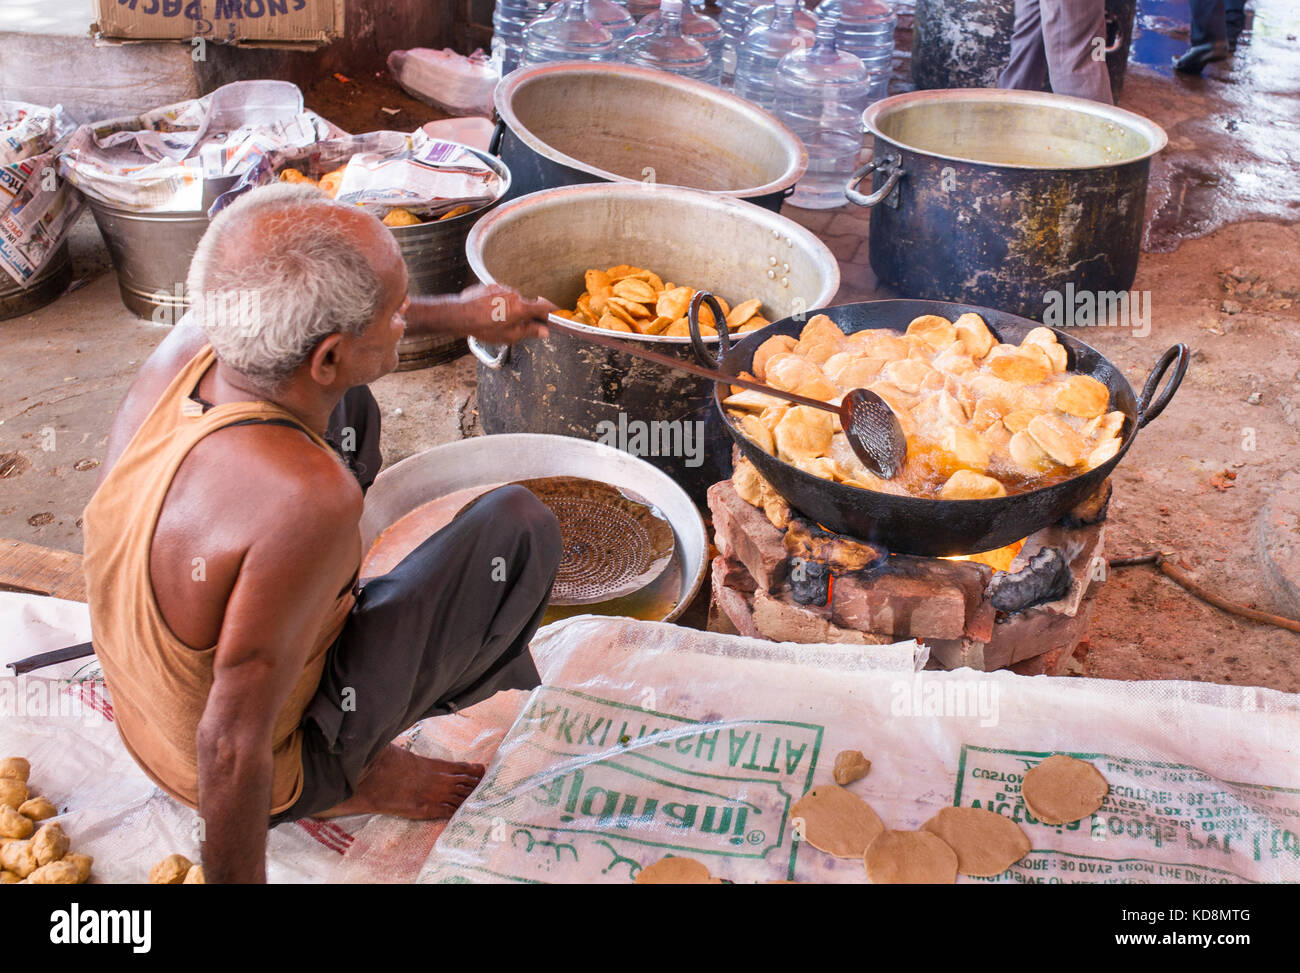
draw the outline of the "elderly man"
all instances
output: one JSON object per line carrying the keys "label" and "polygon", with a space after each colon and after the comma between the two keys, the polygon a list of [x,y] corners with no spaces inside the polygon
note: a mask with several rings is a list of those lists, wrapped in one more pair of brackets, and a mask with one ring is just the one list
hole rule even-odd
{"label": "elderly man", "polygon": [[506,343],[540,331],[548,305],[503,289],[476,288],[450,299],[407,299],[407,273],[393,237],[375,218],[306,187],[278,186],[252,192],[215,218],[194,256],[188,282],[195,322],[178,325],[141,369],[115,420],[99,485],[84,514],[85,565],[95,646],[109,687],[121,738],[139,765],[162,789],[198,811],[208,881],[264,881],[267,826],[308,816],[379,813],[415,818],[448,817],[483,775],[482,766],[421,758],[391,743],[419,719],[470,705],[501,689],[534,687],[539,680],[527,648],[546,606],[561,554],[555,517],[526,490],[510,486],[485,495],[388,573],[357,589],[363,490],[378,469],[377,408],[365,385],[394,369],[403,332],[467,334]]}

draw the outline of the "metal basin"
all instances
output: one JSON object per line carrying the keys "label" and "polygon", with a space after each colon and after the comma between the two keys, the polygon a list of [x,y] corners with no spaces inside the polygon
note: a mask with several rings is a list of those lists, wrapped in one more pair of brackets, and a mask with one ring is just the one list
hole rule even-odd
{"label": "metal basin", "polygon": [[104,239],[117,274],[121,299],[126,307],[139,317],[165,324],[175,324],[186,311],[185,284],[190,262],[209,221],[205,212],[137,212],[120,208],[87,196],[88,205]]}
{"label": "metal basin", "polygon": [[72,279],[72,270],[66,242],[56,252],[45,269],[26,287],[19,285],[5,271],[0,271],[0,320],[17,317],[38,309],[54,301],[66,290]]}
{"label": "metal basin", "polygon": [[[1131,112],[1081,99],[1036,92],[984,89],[915,91],[876,102],[864,112],[864,124],[874,137],[874,160],[854,175],[845,194],[856,204],[874,207],[870,224],[870,262],[879,279],[906,297],[972,303],[1040,320],[1054,293],[1127,291],[1135,278],[1140,252],[1150,158],[1166,146],[1166,135],[1159,126]],[[868,195],[856,190],[857,181],[872,173],[873,191]]]}
{"label": "metal basin", "polygon": [[679,186],[746,200],[776,211],[807,168],[807,155],[798,137],[769,113],[743,99],[712,86],[659,71],[619,64],[577,62],[541,66],[513,71],[498,86],[495,93],[500,155],[513,172],[515,197],[558,186],[595,182],[629,182]]}
{"label": "metal basin", "polygon": [[632,491],[660,510],[673,528],[681,582],[676,604],[662,620],[673,621],[688,607],[699,590],[708,562],[708,542],[702,518],[689,497],[670,478],[642,461],[612,447],[565,437],[519,434],[473,438],[454,442],[411,456],[381,473],[367,493],[361,524],[363,547],[367,552],[382,531],[422,504],[461,490],[539,477],[576,475]]}
{"label": "metal basin", "polygon": [[[481,282],[506,284],[529,296],[541,296],[569,308],[582,290],[584,270],[628,263],[652,269],[668,281],[713,291],[732,301],[761,298],[763,314],[772,320],[830,303],[839,285],[838,265],[832,253],[811,233],[784,217],[728,198],[673,187],[600,184],[547,190],[504,204],[478,222],[467,239],[468,261]],[[527,432],[556,434],[625,445],[677,480],[699,502],[710,484],[730,476],[730,445],[717,414],[710,408],[712,383],[555,332],[545,339],[525,341],[508,349],[490,349],[471,339],[470,347],[478,359],[479,416],[487,433]],[[688,360],[692,355],[689,339],[618,334],[619,338]],[[657,449],[666,435],[684,449]]]}

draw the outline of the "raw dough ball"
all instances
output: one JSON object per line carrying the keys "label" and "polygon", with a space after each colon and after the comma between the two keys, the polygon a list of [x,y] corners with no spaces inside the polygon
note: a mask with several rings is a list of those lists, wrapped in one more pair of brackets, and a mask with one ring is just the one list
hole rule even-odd
{"label": "raw dough ball", "polygon": [[1051,825],[1061,825],[1077,821],[1094,813],[1100,808],[1109,789],[1107,781],[1092,764],[1058,753],[1044,760],[1025,774],[1022,783],[1022,796],[1028,809],[1039,821]]}
{"label": "raw dough ball", "polygon": [[707,867],[694,859],[683,857],[666,857],[640,870],[635,879],[635,884],[721,884],[721,879],[711,876]]}
{"label": "raw dough ball", "polygon": [[30,884],[80,884],[79,871],[75,864],[60,860],[43,865],[32,872],[27,879]]}
{"label": "raw dough ball", "polygon": [[172,854],[156,864],[149,870],[149,884],[182,884],[187,873],[194,863],[184,856],[179,854]]}
{"label": "raw dough ball", "polygon": [[18,809],[19,813],[34,821],[41,821],[54,816],[58,814],[57,808],[45,797],[39,796],[28,799]]}
{"label": "raw dough ball", "polygon": [[20,841],[10,841],[0,848],[0,867],[16,874],[21,878],[25,878],[39,866],[31,849],[31,842],[26,840]]}
{"label": "raw dough ball", "polygon": [[0,807],[9,807],[17,809],[28,799],[29,793],[27,785],[23,782],[12,778],[0,778]]}
{"label": "raw dough ball", "polygon": [[73,865],[77,869],[78,877],[78,884],[82,884],[89,880],[93,864],[93,857],[82,853],[69,852],[63,857],[62,861]]}
{"label": "raw dough ball", "polygon": [[860,751],[854,750],[850,751],[846,750],[837,754],[834,763],[833,776],[836,783],[845,786],[864,777],[869,772],[871,764]]}
{"label": "raw dough ball", "polygon": [[12,779],[24,784],[29,780],[30,772],[30,763],[25,758],[17,757],[10,757],[0,760],[0,779]]}
{"label": "raw dough ball", "polygon": [[958,856],[942,839],[927,831],[885,831],[871,843],[864,856],[864,864],[868,877],[873,884],[954,884],[958,871]]}
{"label": "raw dough ball", "polygon": [[43,866],[59,860],[69,851],[69,840],[58,823],[51,822],[42,826],[36,833],[32,841],[32,851],[36,858],[38,865]]}
{"label": "raw dough ball", "polygon": [[32,821],[18,812],[15,808],[6,805],[0,807],[0,836],[10,838],[26,839],[31,835],[34,827]]}
{"label": "raw dough ball", "polygon": [[817,848],[839,858],[861,858],[869,846],[885,829],[883,822],[872,808],[854,794],[837,785],[821,785],[807,792],[791,809],[791,818],[803,818],[802,838]]}
{"label": "raw dough ball", "polygon": [[987,877],[999,875],[1029,852],[1032,843],[1017,823],[1006,817],[984,809],[968,807],[948,807],[941,810],[922,826],[923,830],[935,834],[955,851],[958,861],[958,871],[962,874],[980,877]]}
{"label": "raw dough ball", "polygon": [[204,875],[203,866],[197,864],[192,866],[187,872],[182,883],[183,884],[206,884]]}

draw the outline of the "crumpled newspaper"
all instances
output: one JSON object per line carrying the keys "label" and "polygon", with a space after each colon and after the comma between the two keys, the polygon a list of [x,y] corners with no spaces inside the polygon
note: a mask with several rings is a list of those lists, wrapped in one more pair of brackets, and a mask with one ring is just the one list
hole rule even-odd
{"label": "crumpled newspaper", "polygon": [[292,83],[268,80],[232,82],[204,97],[155,109],[142,115],[83,125],[71,137],[59,158],[61,174],[90,198],[137,212],[198,212],[269,153],[347,134],[304,106],[301,91]]}
{"label": "crumpled newspaper", "polygon": [[429,137],[421,128],[410,134],[382,131],[321,141],[304,147],[289,147],[268,153],[229,190],[217,199],[209,213],[214,215],[249,189],[276,181],[284,171],[292,169],[312,180],[340,169],[344,170],[335,199],[360,206],[382,219],[393,207],[400,207],[423,221],[432,219],[464,205],[476,208],[490,203],[504,192],[505,185],[494,169],[463,144]]}
{"label": "crumpled newspaper", "polygon": [[57,155],[60,144],[71,135],[75,127],[58,104],[52,108],[14,101],[0,101],[0,267],[20,285],[28,285],[39,277],[61,244],[82,205],[81,197],[57,174]]}

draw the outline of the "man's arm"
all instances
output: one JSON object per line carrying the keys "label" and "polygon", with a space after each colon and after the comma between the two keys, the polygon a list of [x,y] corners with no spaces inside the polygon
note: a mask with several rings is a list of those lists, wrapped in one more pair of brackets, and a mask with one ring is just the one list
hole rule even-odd
{"label": "man's arm", "polygon": [[411,297],[405,316],[409,335],[449,335],[457,337],[473,337],[497,344],[512,344],[527,337],[544,337],[547,314],[556,307],[545,299],[527,300],[514,290],[498,284],[488,285],[479,284],[453,295]]}
{"label": "man's arm", "polygon": [[[265,882],[265,845],[272,800],[272,750],[274,722],[301,673],[322,617],[337,596],[341,583],[336,572],[319,569],[355,556],[356,528],[361,512],[361,493],[352,483],[347,491],[288,491],[278,510],[259,517],[258,539],[248,550],[228,602],[215,655],[213,684],[197,732],[200,817],[204,824],[203,861],[208,882]],[[300,483],[310,483],[310,471],[305,471]]]}

